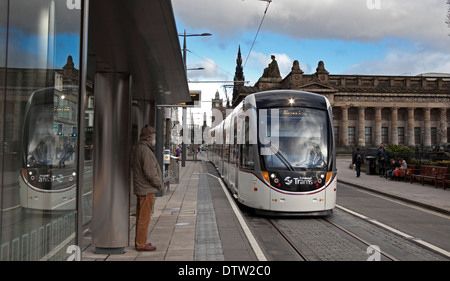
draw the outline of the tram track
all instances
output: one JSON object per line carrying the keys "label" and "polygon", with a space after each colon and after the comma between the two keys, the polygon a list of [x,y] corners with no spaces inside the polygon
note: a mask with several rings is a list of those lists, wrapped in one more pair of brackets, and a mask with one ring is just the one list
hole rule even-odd
{"label": "tram track", "polygon": [[[323,220],[328,223],[339,229],[360,242],[366,245],[368,246],[366,247],[372,247],[373,245],[364,239],[345,228],[333,222],[326,217],[322,217]],[[392,261],[399,261],[398,259],[389,254],[385,252],[380,250],[379,253],[380,255],[385,257],[387,260]],[[376,251],[374,248],[373,249]]]}
{"label": "tram track", "polygon": [[273,220],[269,219],[267,219],[268,224],[272,226],[276,231],[284,240],[287,244],[291,246],[295,253],[299,256],[301,260],[306,261],[310,260],[306,257],[306,255],[302,253],[302,252],[289,238],[284,232],[280,230],[280,229]]}
{"label": "tram track", "polygon": [[[284,219],[278,219],[266,218],[267,223],[277,232],[298,256],[300,260],[307,261],[340,260],[346,260],[350,259],[351,253],[346,256],[338,255],[333,258],[333,254],[340,251],[332,247],[327,251],[327,241],[324,240],[322,247],[317,247],[318,243],[311,245],[307,239],[304,241],[290,229],[296,228],[296,224],[300,220]],[[340,233],[339,236],[335,236],[335,239],[340,236],[341,241],[334,241],[332,243],[344,245],[345,243],[358,244],[363,247],[367,247],[367,251],[363,251],[361,248],[353,247],[353,250],[349,246],[349,251],[355,251],[355,259],[368,258],[370,253],[373,256],[383,257],[382,260],[391,261],[398,261],[398,259],[391,255],[374,247],[373,245],[358,235],[325,217],[319,217],[317,218],[307,218],[302,221],[308,221],[310,225],[315,224],[329,230],[330,227],[334,228],[334,233]],[[320,235],[317,235],[313,238],[320,241]],[[348,240],[353,238],[353,243]],[[292,228],[286,226],[292,224]],[[323,235],[327,236],[329,232]],[[377,253],[374,251],[380,251]]]}

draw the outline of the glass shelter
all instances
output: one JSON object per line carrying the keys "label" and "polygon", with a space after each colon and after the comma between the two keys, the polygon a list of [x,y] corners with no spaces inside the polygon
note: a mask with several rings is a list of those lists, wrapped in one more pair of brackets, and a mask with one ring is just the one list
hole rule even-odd
{"label": "glass shelter", "polygon": [[0,199],[0,260],[78,260],[83,247],[83,231],[90,229],[92,233],[92,242],[99,250],[116,252],[128,245],[129,211],[131,206],[129,161],[141,127],[147,124],[155,126],[156,104],[173,104],[189,101],[189,92],[172,7],[170,1],[108,0],[0,0]]}

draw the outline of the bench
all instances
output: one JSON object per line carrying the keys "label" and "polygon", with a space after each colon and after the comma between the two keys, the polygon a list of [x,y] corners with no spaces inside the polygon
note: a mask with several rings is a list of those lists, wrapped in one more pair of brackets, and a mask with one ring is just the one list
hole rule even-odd
{"label": "bench", "polygon": [[448,183],[450,183],[450,174],[447,174],[447,173],[443,175],[442,181],[443,185],[443,189],[445,190]]}
{"label": "bench", "polygon": [[416,169],[416,165],[407,165],[407,168],[404,175],[403,174],[404,180],[406,183],[408,179],[411,181],[411,178],[414,173],[415,173]]}
{"label": "bench", "polygon": [[416,169],[415,172],[417,171],[420,173],[412,173],[410,179],[410,183],[412,183],[416,180],[420,181],[424,186],[425,179],[426,180],[430,180],[435,183],[434,184],[437,189],[438,181],[444,181],[444,174],[447,174],[447,167],[433,166],[428,166],[424,165],[420,167],[420,170]]}

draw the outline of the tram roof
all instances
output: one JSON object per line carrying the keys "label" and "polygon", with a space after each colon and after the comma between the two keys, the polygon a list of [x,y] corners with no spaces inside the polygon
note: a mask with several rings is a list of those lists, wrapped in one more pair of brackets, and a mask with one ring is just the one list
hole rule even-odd
{"label": "tram roof", "polygon": [[254,94],[257,108],[273,108],[290,106],[289,101],[291,99],[295,100],[294,101],[293,107],[305,107],[312,108],[327,109],[326,97],[318,94],[303,91],[289,90],[270,90],[272,91],[259,92]]}

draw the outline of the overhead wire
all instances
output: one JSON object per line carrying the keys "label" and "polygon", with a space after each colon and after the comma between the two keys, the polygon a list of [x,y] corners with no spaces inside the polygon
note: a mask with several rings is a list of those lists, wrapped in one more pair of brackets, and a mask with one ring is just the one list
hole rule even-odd
{"label": "overhead wire", "polygon": [[232,78],[234,74],[233,74],[230,72],[222,68],[218,65],[214,63],[207,59],[206,59],[195,53],[190,50],[187,50],[187,51],[203,60],[204,61],[212,65],[218,69],[230,75],[231,75]]}
{"label": "overhead wire", "polygon": [[247,62],[253,48],[259,33],[263,23],[269,7],[272,0],[260,0],[262,1],[266,1],[267,3],[266,8],[263,15],[262,19],[256,33],[253,41],[249,52],[244,63],[243,69],[244,68],[245,68]]}
{"label": "overhead wire", "polygon": [[[254,38],[249,52],[246,58],[243,68],[245,68],[245,66],[247,62],[252,50],[257,38],[260,31],[269,7],[272,0],[259,0],[267,2],[265,10],[263,16],[256,33]],[[203,60],[219,69],[220,70],[228,74],[233,75],[233,74],[217,65],[218,64],[213,63],[210,61],[191,51],[192,50],[187,50],[187,51]],[[228,100],[228,96],[226,91],[226,87],[224,87],[225,94],[227,97],[227,102]]]}

